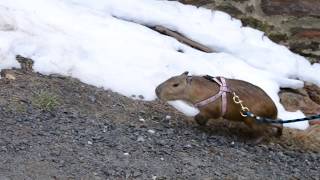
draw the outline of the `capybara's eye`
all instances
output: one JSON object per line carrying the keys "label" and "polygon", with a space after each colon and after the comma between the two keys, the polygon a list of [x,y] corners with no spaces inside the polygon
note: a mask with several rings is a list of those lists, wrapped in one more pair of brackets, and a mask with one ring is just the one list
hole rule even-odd
{"label": "capybara's eye", "polygon": [[173,84],[173,87],[178,87],[179,85],[180,84],[177,83]]}

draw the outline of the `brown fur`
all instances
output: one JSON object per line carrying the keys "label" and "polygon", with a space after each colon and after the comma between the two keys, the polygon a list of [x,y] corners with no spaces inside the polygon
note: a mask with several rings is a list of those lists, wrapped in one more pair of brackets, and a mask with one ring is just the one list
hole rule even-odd
{"label": "brown fur", "polygon": [[[188,78],[187,71],[179,76],[175,76],[160,84],[156,89],[156,93],[159,98],[166,101],[175,100],[182,100],[190,104],[194,104],[210,97],[218,93],[220,88],[218,84],[210,81],[200,76],[192,76],[192,80],[188,83],[187,76]],[[260,88],[254,85],[244,81],[233,79],[226,79],[226,82],[231,91],[236,93],[247,107],[256,115],[273,119],[277,118],[277,108],[269,96]],[[265,124],[257,124],[254,119],[240,116],[240,106],[232,101],[233,93],[227,93],[227,111],[223,118],[230,120],[243,122],[252,129],[253,129],[257,136],[259,142],[267,134],[273,131],[274,127],[275,127],[277,131],[276,135],[279,136],[282,134],[282,126],[278,126]],[[221,116],[221,97],[217,100],[209,104],[199,108],[200,113],[195,116],[197,123],[204,126],[210,118],[216,119]]]}

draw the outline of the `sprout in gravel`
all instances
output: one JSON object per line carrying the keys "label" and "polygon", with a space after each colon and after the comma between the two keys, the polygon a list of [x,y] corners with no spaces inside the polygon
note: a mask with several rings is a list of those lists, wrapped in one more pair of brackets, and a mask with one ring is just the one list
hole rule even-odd
{"label": "sprout in gravel", "polygon": [[32,99],[32,105],[44,111],[51,111],[53,110],[60,104],[57,96],[52,93],[45,91],[41,91],[41,92],[35,95]]}

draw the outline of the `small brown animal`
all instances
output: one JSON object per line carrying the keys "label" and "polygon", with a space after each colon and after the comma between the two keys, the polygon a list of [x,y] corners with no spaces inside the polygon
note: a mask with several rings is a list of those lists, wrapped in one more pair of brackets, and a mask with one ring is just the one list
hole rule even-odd
{"label": "small brown animal", "polygon": [[[253,119],[249,117],[245,117],[241,116],[240,111],[241,109],[239,105],[234,103],[232,93],[235,92],[249,109],[253,113],[259,116],[275,119],[277,118],[277,109],[271,98],[260,88],[247,82],[240,80],[224,78],[229,92],[226,92],[226,110],[223,114],[222,97],[218,98],[214,101],[202,106],[198,107],[200,112],[194,118],[199,125],[206,125],[207,121],[212,118],[215,119],[221,117],[228,120],[244,122],[248,126],[254,131],[257,138],[254,142],[259,143],[267,134],[276,130],[275,135],[279,137],[282,135],[282,125],[259,124]],[[172,77],[161,84],[156,88],[156,93],[159,99],[167,101],[178,100],[182,100],[187,103],[193,105],[197,104],[219,93],[220,88],[219,84],[203,76],[188,76],[188,71],[180,75]]]}

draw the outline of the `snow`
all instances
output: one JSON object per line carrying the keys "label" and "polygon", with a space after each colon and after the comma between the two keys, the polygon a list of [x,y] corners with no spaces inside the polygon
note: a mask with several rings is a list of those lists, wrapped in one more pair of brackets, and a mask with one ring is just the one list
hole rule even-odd
{"label": "snow", "polygon": [[[320,76],[315,75],[320,71],[320,64],[312,65],[304,58],[289,51],[286,47],[275,44],[266,37],[263,32],[247,27],[243,27],[240,21],[232,18],[224,12],[214,11],[169,1],[143,0],[30,0],[0,0],[0,69],[19,66],[14,57],[18,54],[35,59],[34,70],[45,74],[58,73],[78,78],[85,83],[113,90],[129,97],[143,95],[146,100],[152,100],[156,98],[154,90],[157,85],[168,78],[186,71],[199,75],[207,74],[245,80],[259,86],[267,92],[276,104],[279,112],[279,117],[284,119],[302,117],[304,116],[302,112],[286,112],[279,101],[278,93],[280,87],[293,88],[299,88],[303,86],[302,80],[320,85]],[[220,52],[218,53],[203,53],[178,42],[174,39],[160,34],[144,26],[162,25],[185,35]],[[182,102],[170,102],[178,109],[191,116],[199,111]],[[307,122],[301,122],[287,125],[291,127],[303,129],[308,126]],[[181,54],[178,49],[184,50]]]}

